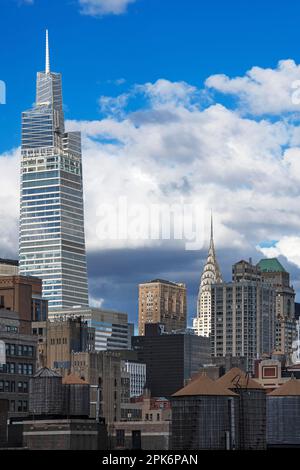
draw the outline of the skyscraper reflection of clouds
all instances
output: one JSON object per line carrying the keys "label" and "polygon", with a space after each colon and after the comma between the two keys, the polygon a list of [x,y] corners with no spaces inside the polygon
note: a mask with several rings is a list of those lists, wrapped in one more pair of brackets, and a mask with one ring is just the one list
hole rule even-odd
{"label": "skyscraper reflection of clouds", "polygon": [[61,75],[50,71],[48,32],[46,32],[46,63],[45,72],[38,72],[37,77],[36,102],[33,108],[22,113],[22,138],[20,231],[19,248],[21,274],[38,276],[43,279],[43,296],[49,300],[49,309],[67,307],[75,305],[88,306],[88,293],[84,225],[81,149],[81,136],[79,132],[65,132],[63,108]]}

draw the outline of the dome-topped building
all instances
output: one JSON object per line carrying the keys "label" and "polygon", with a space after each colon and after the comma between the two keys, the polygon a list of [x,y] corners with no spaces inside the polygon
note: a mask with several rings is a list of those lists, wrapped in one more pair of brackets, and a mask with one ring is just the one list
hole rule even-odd
{"label": "dome-topped building", "polygon": [[201,277],[197,302],[197,316],[194,320],[193,325],[196,335],[210,337],[211,325],[211,285],[213,284],[222,282],[222,277],[218,262],[217,261],[214,244],[213,227],[213,219],[211,215],[211,232],[210,243],[207,260]]}

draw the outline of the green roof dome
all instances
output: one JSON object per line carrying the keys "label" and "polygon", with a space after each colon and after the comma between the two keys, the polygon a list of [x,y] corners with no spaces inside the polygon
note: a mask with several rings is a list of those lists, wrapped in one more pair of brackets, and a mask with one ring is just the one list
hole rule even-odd
{"label": "green roof dome", "polygon": [[268,259],[261,259],[257,265],[262,272],[286,272],[286,271],[282,265],[278,260],[277,258],[270,258]]}

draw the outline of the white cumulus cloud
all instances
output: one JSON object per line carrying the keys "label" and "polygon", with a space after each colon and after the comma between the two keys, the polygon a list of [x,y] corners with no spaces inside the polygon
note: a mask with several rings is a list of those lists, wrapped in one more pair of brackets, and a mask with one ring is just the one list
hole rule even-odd
{"label": "white cumulus cloud", "polygon": [[300,107],[299,93],[300,85],[300,65],[298,65],[292,60],[281,60],[275,69],[254,66],[244,76],[240,77],[231,78],[223,74],[212,75],[206,81],[206,87],[222,93],[231,95],[237,98],[240,107],[242,111],[256,115],[274,114],[277,115],[282,113],[299,111]]}
{"label": "white cumulus cloud", "polygon": [[283,256],[290,262],[294,264],[300,269],[300,237],[296,236],[285,236],[274,245],[274,246],[266,248],[262,248],[258,247],[258,248],[266,257],[270,258],[274,257]]}
{"label": "white cumulus cloud", "polygon": [[[273,119],[244,116],[236,110],[229,109],[217,102],[203,106],[201,91],[190,84],[162,79],[155,82],[138,85],[127,92],[126,99],[118,97],[106,101],[107,118],[91,121],[71,121],[67,123],[69,130],[80,130],[83,134],[83,160],[87,247],[90,252],[110,248],[134,248],[142,245],[141,240],[104,240],[99,238],[98,228],[101,223],[99,209],[102,203],[115,205],[120,197],[126,197],[129,203],[139,202],[146,208],[151,204],[169,204],[182,199],[214,210],[217,246],[245,253],[245,257],[264,240],[281,240],[275,249],[295,263],[298,248],[296,243],[300,228],[300,188],[299,184],[300,156],[300,137],[298,128],[283,116]],[[13,250],[17,251],[18,187],[18,151],[0,156],[1,212],[1,251],[3,255]],[[139,99],[133,113],[129,100],[136,98],[136,93],[142,93],[146,99],[146,104]],[[123,111],[122,115],[110,111],[116,102]],[[288,252],[287,241],[293,241],[293,252]],[[158,240],[149,241],[148,246],[157,246]]]}
{"label": "white cumulus cloud", "polygon": [[136,0],[79,0],[79,4],[81,8],[81,13],[85,15],[96,16],[102,16],[106,15],[111,14],[119,15],[125,13],[129,4],[135,3]]}

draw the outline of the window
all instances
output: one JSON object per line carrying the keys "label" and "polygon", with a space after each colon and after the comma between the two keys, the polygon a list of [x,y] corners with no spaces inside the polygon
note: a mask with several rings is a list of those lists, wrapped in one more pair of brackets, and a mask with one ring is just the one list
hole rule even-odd
{"label": "window", "polygon": [[12,400],[10,402],[10,410],[11,412],[15,412],[15,402],[16,401]]}
{"label": "window", "polygon": [[18,393],[22,393],[23,391],[23,382],[20,382],[19,380],[18,385]]}
{"label": "window", "polygon": [[22,400],[18,400],[18,404],[17,409],[18,412],[22,412],[23,407],[23,403]]}
{"label": "window", "polygon": [[119,447],[125,447],[125,430],[118,430],[117,428],[116,433],[116,446]]}

